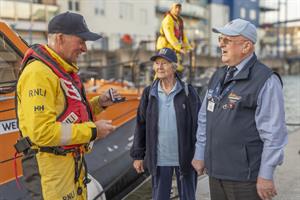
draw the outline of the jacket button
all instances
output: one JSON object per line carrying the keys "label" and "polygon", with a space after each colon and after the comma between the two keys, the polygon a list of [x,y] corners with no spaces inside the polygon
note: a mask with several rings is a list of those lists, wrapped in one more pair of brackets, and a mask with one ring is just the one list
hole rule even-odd
{"label": "jacket button", "polygon": [[186,107],[185,104],[182,104],[183,109],[187,108]]}

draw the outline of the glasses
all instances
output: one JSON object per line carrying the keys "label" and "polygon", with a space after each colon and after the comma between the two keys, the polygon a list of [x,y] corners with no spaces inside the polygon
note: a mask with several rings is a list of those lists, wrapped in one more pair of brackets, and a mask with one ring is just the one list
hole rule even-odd
{"label": "glasses", "polygon": [[171,63],[165,62],[154,62],[155,67],[156,66],[160,66],[165,67],[169,65]]}
{"label": "glasses", "polygon": [[236,43],[234,42],[239,42],[248,41],[244,39],[233,40],[226,37],[219,36],[218,38],[218,42],[221,43],[221,42],[226,45]]}

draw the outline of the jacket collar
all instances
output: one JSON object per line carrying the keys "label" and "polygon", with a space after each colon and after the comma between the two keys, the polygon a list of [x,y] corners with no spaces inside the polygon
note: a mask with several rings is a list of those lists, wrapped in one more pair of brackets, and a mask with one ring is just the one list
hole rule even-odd
{"label": "jacket collar", "polygon": [[[156,79],[151,85],[149,94],[152,96],[156,97],[157,99],[158,97],[158,89],[159,79]],[[179,88],[180,86],[179,91],[181,91],[184,87],[184,83],[180,78],[176,72],[175,77],[176,78],[178,85],[179,83]]]}
{"label": "jacket collar", "polygon": [[[232,80],[241,80],[248,79],[250,75],[251,70],[254,65],[257,61],[257,57],[255,53],[254,52],[252,56],[249,60],[237,75],[232,78]],[[218,72],[218,77],[220,81],[224,76],[226,72],[227,66],[225,66]]]}
{"label": "jacket collar", "polygon": [[232,80],[239,80],[248,79],[250,75],[250,72],[252,68],[257,61],[257,58],[255,52],[252,57],[250,59],[245,65],[241,71],[235,76],[234,76]]}
{"label": "jacket collar", "polygon": [[53,50],[47,45],[44,45],[45,48],[48,52],[56,61],[66,72],[71,73],[76,73],[80,70],[79,69],[76,65],[72,65],[68,63],[62,58]]}

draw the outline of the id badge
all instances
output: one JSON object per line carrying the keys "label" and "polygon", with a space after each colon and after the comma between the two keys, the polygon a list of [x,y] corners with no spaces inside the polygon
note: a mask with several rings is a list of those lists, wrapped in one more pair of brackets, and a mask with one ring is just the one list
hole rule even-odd
{"label": "id badge", "polygon": [[216,102],[210,101],[208,103],[207,110],[211,112],[213,112],[214,111],[215,103]]}

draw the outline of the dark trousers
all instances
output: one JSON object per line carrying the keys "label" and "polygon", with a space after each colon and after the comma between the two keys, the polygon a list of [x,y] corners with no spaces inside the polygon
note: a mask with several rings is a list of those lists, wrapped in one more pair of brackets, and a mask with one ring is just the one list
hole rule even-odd
{"label": "dark trousers", "polygon": [[250,182],[230,181],[218,179],[211,177],[209,177],[209,184],[210,190],[211,200],[261,200],[257,193],[256,186],[256,182]]}
{"label": "dark trousers", "polygon": [[197,176],[195,171],[191,169],[190,173],[182,175],[180,172],[179,167],[159,166],[157,168],[157,172],[156,176],[152,176],[152,196],[153,200],[169,200],[170,198],[171,189],[172,185],[172,179],[174,172],[175,171],[177,182],[177,184],[180,200],[195,200],[195,195],[197,183]]}

